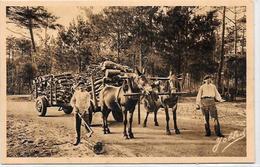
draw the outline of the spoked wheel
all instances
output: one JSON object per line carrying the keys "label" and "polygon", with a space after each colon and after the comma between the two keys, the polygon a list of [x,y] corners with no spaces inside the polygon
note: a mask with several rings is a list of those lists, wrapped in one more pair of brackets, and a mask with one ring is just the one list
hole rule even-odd
{"label": "spoked wheel", "polygon": [[66,106],[68,107],[63,107],[62,109],[65,114],[71,114],[73,110],[74,109],[70,106]]}
{"label": "spoked wheel", "polygon": [[42,96],[41,96],[37,98],[36,101],[36,110],[39,116],[45,116],[47,111],[48,102],[46,98]]}
{"label": "spoked wheel", "polygon": [[112,111],[112,114],[114,118],[117,122],[123,122],[123,115],[121,111]]}

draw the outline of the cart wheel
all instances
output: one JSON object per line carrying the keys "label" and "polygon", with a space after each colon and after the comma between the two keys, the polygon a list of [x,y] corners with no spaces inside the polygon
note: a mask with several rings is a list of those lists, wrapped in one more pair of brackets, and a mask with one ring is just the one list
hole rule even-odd
{"label": "cart wheel", "polygon": [[65,114],[71,114],[73,110],[74,109],[70,106],[66,106],[68,107],[63,107],[62,109]]}
{"label": "cart wheel", "polygon": [[121,111],[112,111],[112,114],[114,118],[117,122],[123,122],[123,115]]}
{"label": "cart wheel", "polygon": [[45,116],[46,115],[48,102],[46,98],[42,96],[41,96],[37,98],[36,101],[36,109],[38,113],[39,116]]}

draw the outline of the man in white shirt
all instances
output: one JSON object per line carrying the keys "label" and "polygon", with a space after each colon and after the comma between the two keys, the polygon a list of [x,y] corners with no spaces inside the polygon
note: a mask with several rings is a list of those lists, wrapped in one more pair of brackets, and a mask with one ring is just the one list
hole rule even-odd
{"label": "man in white shirt", "polygon": [[[74,145],[78,145],[80,142],[81,122],[82,121],[78,113],[79,113],[83,116],[81,117],[86,117],[86,114],[88,114],[91,103],[90,100],[91,100],[91,96],[89,92],[84,89],[84,84],[83,82],[79,82],[74,89],[75,89],[75,91],[71,99],[70,103],[73,108],[73,112],[75,117],[76,125],[76,135],[77,133],[76,141],[74,144]],[[89,122],[87,121],[86,121],[87,123]],[[88,130],[87,127],[86,129]]]}
{"label": "man in white shirt", "polygon": [[221,133],[220,126],[218,118],[217,109],[215,104],[215,100],[220,101],[218,102],[222,102],[226,101],[222,99],[215,85],[213,84],[212,83],[211,77],[210,75],[206,75],[204,78],[204,82],[205,82],[199,89],[196,100],[197,109],[200,109],[201,107],[205,120],[204,119],[206,134],[205,136],[211,136],[211,133],[209,119],[210,116],[212,120],[213,118],[215,134],[220,137],[224,137],[225,136]]}

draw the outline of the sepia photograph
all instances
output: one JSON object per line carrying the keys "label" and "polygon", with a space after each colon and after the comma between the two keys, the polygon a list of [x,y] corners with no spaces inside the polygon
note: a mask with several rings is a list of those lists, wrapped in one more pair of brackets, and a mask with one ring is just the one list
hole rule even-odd
{"label": "sepia photograph", "polygon": [[84,4],[76,2],[48,4],[47,2],[36,4],[24,3],[4,4],[4,26],[0,26],[4,33],[1,59],[5,62],[4,72],[0,75],[5,77],[3,85],[6,108],[2,117],[5,135],[3,155],[5,163],[37,163],[50,162],[69,163],[171,163],[222,162],[226,163],[237,162],[253,162],[254,143],[253,72],[251,68],[253,60],[252,27],[252,4],[233,3],[228,5],[209,5],[205,3],[201,5],[178,5],[172,4],[130,5]]}

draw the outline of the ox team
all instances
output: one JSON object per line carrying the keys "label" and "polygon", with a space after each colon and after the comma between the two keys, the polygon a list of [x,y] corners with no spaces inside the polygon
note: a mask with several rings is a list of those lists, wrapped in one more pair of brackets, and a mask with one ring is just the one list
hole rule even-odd
{"label": "ox team", "polygon": [[[224,137],[224,136],[221,132],[220,128],[220,124],[218,118],[217,110],[216,106],[215,101],[216,100],[220,102],[224,102],[224,101],[221,97],[216,87],[212,82],[212,78],[210,75],[206,75],[203,80],[204,83],[199,89],[196,100],[197,110],[201,109],[204,116],[204,122],[206,135],[204,136],[211,136],[210,123],[210,118],[214,121],[214,126],[215,134],[220,137]],[[81,128],[80,130],[82,119],[86,120],[84,122],[88,123],[88,114],[91,107],[91,96],[89,92],[84,89],[84,83],[80,81],[79,82],[74,88],[75,91],[71,100],[71,105],[73,108],[73,112],[75,116],[76,134],[76,140],[74,144],[74,145],[78,145],[80,142],[80,134]],[[108,65],[116,67],[114,68],[120,68],[119,69],[125,66],[118,65],[113,62],[109,61],[107,61],[102,65]],[[88,132],[90,130],[88,129],[85,124],[85,126]],[[81,118],[79,114],[83,116]],[[105,68],[102,69],[105,70]]]}

